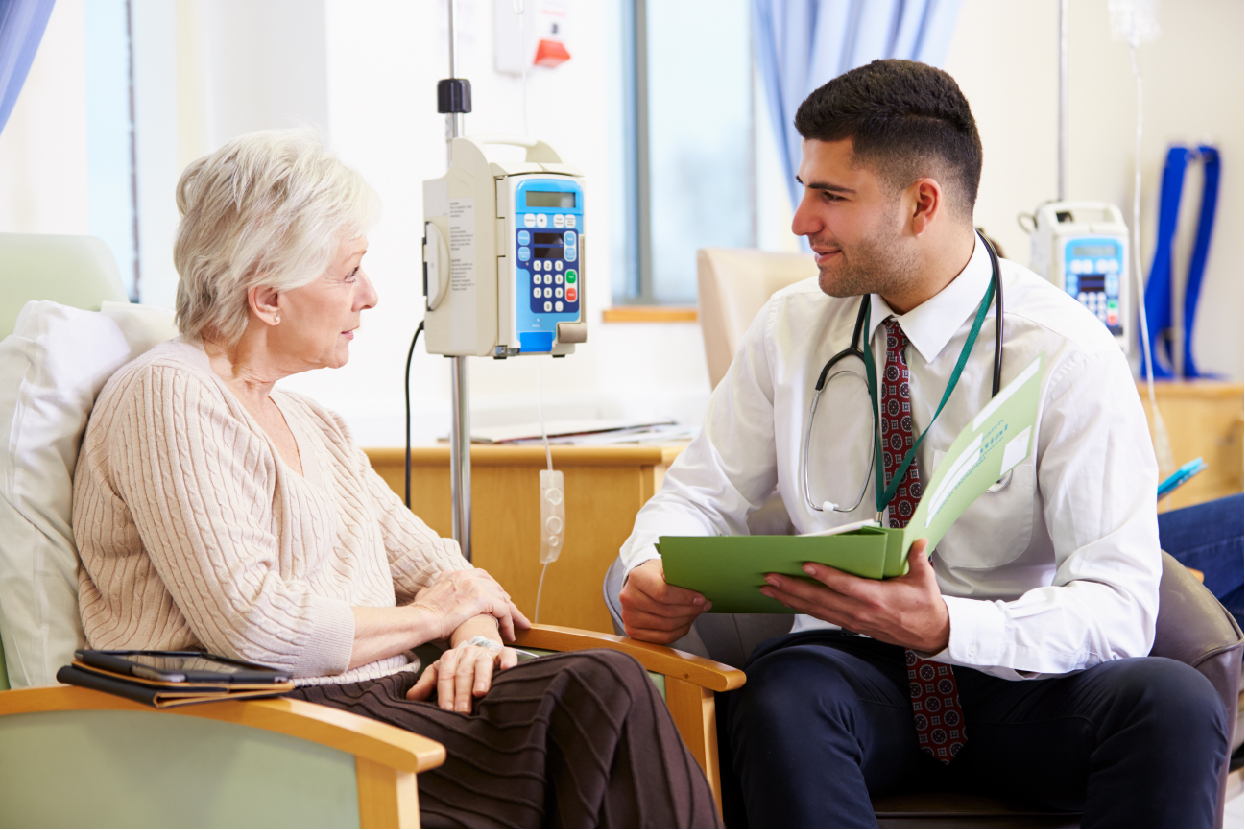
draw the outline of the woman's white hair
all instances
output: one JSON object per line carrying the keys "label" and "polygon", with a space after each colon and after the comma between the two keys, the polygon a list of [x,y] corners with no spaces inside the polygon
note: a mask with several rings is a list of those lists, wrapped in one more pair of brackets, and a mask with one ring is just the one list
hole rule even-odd
{"label": "woman's white hair", "polygon": [[174,262],[180,277],[176,305],[178,327],[185,338],[196,341],[208,339],[230,347],[240,339],[249,321],[248,293],[252,287],[270,287],[282,292],[302,287],[325,273],[342,241],[360,237],[370,229],[380,209],[377,195],[361,176],[329,152],[313,129],[257,131],[237,137],[213,153],[188,164],[177,187],[177,202],[181,217],[174,249]]}

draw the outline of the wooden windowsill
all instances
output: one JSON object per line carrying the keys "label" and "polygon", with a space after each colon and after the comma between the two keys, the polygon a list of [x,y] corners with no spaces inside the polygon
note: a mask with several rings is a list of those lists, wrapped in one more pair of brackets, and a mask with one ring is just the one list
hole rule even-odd
{"label": "wooden windowsill", "polygon": [[606,323],[693,323],[698,322],[698,309],[694,307],[666,306],[617,306],[603,310],[602,321]]}

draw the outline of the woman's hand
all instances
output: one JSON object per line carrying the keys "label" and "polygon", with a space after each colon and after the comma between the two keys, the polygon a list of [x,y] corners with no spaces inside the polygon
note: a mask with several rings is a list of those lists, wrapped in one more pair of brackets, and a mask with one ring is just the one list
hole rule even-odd
{"label": "woman's hand", "polygon": [[419,592],[412,606],[426,612],[435,622],[435,635],[429,639],[448,639],[466,620],[485,613],[495,618],[502,637],[507,641],[514,641],[516,628],[524,631],[532,625],[512,601],[510,595],[483,569],[473,568],[442,573],[433,584]]}
{"label": "woman's hand", "polygon": [[417,683],[407,693],[407,699],[420,701],[427,700],[435,689],[439,708],[466,713],[471,709],[472,697],[483,697],[490,688],[494,669],[501,671],[517,665],[517,652],[498,643],[495,648],[473,644],[469,642],[444,652],[440,659],[425,669]]}

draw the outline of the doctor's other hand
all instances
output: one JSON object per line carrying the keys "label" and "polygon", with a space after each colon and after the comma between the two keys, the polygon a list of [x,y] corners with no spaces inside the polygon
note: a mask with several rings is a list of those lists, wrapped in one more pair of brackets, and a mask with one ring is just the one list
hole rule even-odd
{"label": "doctor's other hand", "polygon": [[496,619],[499,631],[505,642],[514,641],[516,630],[528,630],[532,625],[513,602],[509,594],[482,568],[470,568],[441,573],[432,584],[419,591],[413,604],[416,608],[426,611],[435,622],[435,630],[429,639],[448,639],[459,626],[472,617],[486,613]]}
{"label": "doctor's other hand", "polygon": [[693,590],[667,585],[660,560],[655,559],[643,563],[632,570],[620,595],[621,613],[625,631],[628,637],[655,643],[668,644],[686,635],[697,617],[712,606],[704,596]]}
{"label": "doctor's other hand", "polygon": [[926,540],[917,540],[909,549],[907,574],[885,580],[860,578],[828,566],[807,562],[804,571],[820,584],[811,584],[801,579],[772,573],[765,576],[768,586],[761,589],[761,593],[779,600],[785,606],[860,634],[925,653],[936,654],[947,647],[950,632],[949,613],[937,582],[933,568],[926,556]]}
{"label": "doctor's other hand", "polygon": [[491,648],[479,645],[463,644],[444,652],[438,660],[426,668],[417,682],[407,692],[407,700],[427,701],[434,690],[437,695],[437,704],[440,708],[465,713],[470,712],[472,699],[482,697],[490,690],[494,670],[501,671],[517,665],[517,654],[512,648]]}

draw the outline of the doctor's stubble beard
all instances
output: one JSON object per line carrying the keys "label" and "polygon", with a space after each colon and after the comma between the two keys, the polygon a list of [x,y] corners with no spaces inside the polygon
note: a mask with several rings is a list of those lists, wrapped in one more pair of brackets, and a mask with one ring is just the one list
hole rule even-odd
{"label": "doctor's stubble beard", "polygon": [[842,252],[841,261],[833,265],[819,266],[819,288],[830,297],[843,298],[874,294],[886,297],[900,293],[918,279],[918,260],[915,252],[904,249],[902,234],[888,229],[853,245],[850,249],[844,248],[830,236],[809,237],[810,245],[820,247],[837,247]]}

